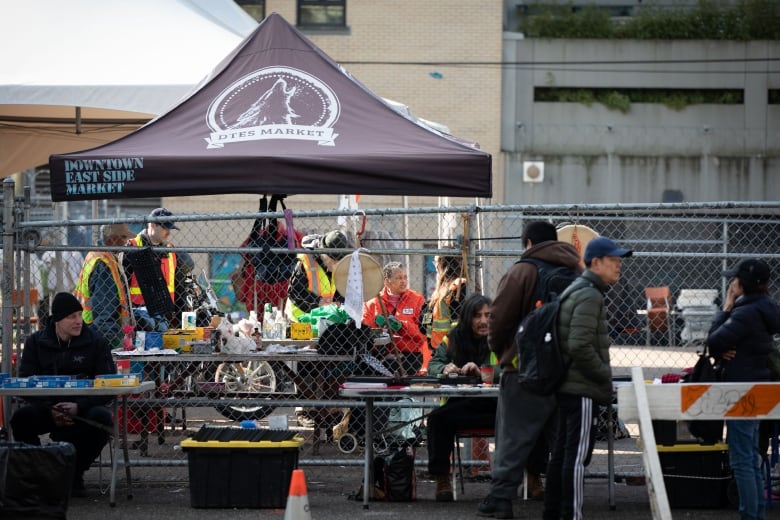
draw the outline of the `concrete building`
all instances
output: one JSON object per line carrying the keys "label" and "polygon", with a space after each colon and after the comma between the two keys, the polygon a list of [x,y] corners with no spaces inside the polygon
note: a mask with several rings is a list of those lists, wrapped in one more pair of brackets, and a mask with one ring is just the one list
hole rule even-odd
{"label": "concrete building", "polygon": [[[780,42],[776,41],[642,40],[567,40],[525,38],[522,33],[507,31],[504,35],[501,147],[504,158],[505,191],[494,196],[502,202],[512,204],[778,200],[780,193],[780,107],[778,103]],[[721,104],[699,103],[675,110],[661,103],[631,103],[622,111],[597,103],[544,101],[544,90],[565,89],[580,96],[598,90],[622,94],[638,90],[688,93],[698,91],[722,92],[729,101]],[[507,0],[505,17],[513,29],[524,11],[524,1]],[[616,9],[618,2],[603,0],[596,2]]]}

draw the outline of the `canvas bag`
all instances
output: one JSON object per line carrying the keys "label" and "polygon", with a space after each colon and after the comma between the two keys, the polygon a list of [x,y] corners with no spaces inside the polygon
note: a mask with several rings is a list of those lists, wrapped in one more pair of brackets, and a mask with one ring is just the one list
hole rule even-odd
{"label": "canvas bag", "polygon": [[415,447],[410,443],[406,443],[396,448],[392,448],[389,454],[383,457],[377,457],[374,461],[374,470],[375,486],[380,493],[375,493],[378,499],[383,496],[386,501],[414,501],[416,497],[416,476],[414,467],[415,457]]}

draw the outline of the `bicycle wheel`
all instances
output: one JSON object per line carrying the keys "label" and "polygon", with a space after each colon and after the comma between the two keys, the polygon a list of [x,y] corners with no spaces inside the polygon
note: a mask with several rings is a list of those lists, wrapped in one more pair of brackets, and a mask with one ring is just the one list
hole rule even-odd
{"label": "bicycle wheel", "polygon": [[[218,366],[215,375],[215,381],[224,383],[226,392],[247,392],[251,398],[258,394],[267,394],[275,391],[277,384],[276,373],[268,362],[262,361],[250,361],[235,363],[223,363]],[[272,413],[276,407],[263,405],[247,406],[226,404],[214,406],[226,418],[237,421],[262,419]]]}

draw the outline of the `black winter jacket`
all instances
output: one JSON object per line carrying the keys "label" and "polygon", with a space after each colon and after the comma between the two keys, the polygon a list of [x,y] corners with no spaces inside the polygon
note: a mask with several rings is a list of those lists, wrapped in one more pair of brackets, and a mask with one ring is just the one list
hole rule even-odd
{"label": "black winter jacket", "polygon": [[[35,375],[69,375],[87,379],[94,379],[96,375],[116,373],[116,367],[107,341],[85,324],[80,335],[72,338],[69,344],[61,344],[56,335],[54,322],[50,322],[46,328],[31,335],[26,339],[19,370],[19,377],[29,377]],[[32,399],[28,400],[43,406],[50,406],[59,402],[68,401],[77,403],[80,410],[110,402],[111,397],[71,397],[65,398],[53,396]]]}
{"label": "black winter jacket", "polygon": [[713,357],[720,359],[722,353],[731,350],[736,350],[736,356],[731,360],[720,360],[724,370],[724,380],[729,382],[750,381],[767,381],[771,378],[768,366],[768,354],[772,346],[772,335],[780,333],[780,306],[766,294],[741,295],[735,302],[731,312],[721,311],[716,315],[706,341]]}

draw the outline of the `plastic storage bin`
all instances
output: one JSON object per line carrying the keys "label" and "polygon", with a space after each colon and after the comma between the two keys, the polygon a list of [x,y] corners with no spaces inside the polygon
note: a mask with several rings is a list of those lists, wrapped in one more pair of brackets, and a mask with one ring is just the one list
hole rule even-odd
{"label": "plastic storage bin", "polygon": [[212,440],[202,441],[187,439],[180,443],[188,457],[191,505],[196,508],[285,508],[292,472],[297,467],[300,448],[304,439],[296,435],[292,440],[275,442],[266,440],[256,441],[239,440],[227,441]]}
{"label": "plastic storage bin", "polygon": [[661,466],[670,507],[675,508],[721,508],[729,505],[728,488],[733,475],[728,460],[728,444],[701,445],[697,444],[680,444],[672,446],[657,446]]}

